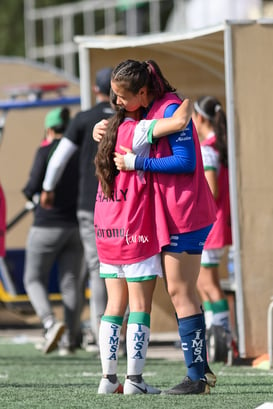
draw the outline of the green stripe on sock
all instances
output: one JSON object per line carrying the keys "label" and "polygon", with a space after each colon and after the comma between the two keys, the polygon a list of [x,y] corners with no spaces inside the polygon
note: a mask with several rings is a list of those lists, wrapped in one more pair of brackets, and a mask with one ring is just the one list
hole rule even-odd
{"label": "green stripe on sock", "polygon": [[205,301],[204,300],[203,305],[205,311],[212,311],[212,303],[209,301]]}
{"label": "green stripe on sock", "polygon": [[142,324],[150,328],[150,314],[149,314],[145,312],[130,312],[128,320],[128,324]]}
{"label": "green stripe on sock", "polygon": [[107,316],[102,316],[101,320],[104,321],[112,323],[118,325],[122,326],[123,321],[123,317],[121,316],[113,316],[105,315]]}
{"label": "green stripe on sock", "polygon": [[213,313],[217,313],[229,311],[229,307],[228,302],[226,299],[222,299],[216,302],[212,303],[212,309]]}

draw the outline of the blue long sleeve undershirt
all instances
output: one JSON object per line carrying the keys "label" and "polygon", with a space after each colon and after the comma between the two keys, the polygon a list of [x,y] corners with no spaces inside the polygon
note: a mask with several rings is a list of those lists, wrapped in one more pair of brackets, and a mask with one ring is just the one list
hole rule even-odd
{"label": "blue long sleeve undershirt", "polygon": [[[179,173],[190,173],[194,172],[196,164],[196,159],[194,142],[192,134],[192,119],[186,129],[177,133],[169,135],[168,139],[173,155],[161,158],[145,158],[138,155],[136,156],[135,165],[135,170],[141,170],[162,173],[176,174]],[[173,113],[177,108],[178,104],[172,104],[167,107],[164,114],[164,118],[171,117]]]}

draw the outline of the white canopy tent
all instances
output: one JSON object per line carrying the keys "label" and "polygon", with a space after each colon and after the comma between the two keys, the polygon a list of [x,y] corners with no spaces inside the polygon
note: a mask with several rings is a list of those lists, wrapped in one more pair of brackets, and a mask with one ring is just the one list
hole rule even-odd
{"label": "white canopy tent", "polygon": [[180,92],[194,99],[202,95],[213,95],[219,98],[226,109],[228,122],[228,138],[232,225],[234,252],[236,314],[240,356],[245,357],[256,356],[266,351],[266,312],[270,297],[273,292],[271,267],[273,263],[272,241],[273,219],[273,187],[269,176],[273,169],[271,158],[273,139],[269,137],[272,126],[270,120],[270,116],[273,103],[272,89],[273,47],[273,20],[262,20],[260,21],[231,21],[219,26],[182,35],[165,33],[135,37],[75,37],[79,48],[80,70],[80,80],[82,109],[86,109],[92,105],[91,90],[95,77],[95,72],[104,66],[114,66],[124,59],[131,58],[141,60],[154,59],[158,63],[167,79]]}

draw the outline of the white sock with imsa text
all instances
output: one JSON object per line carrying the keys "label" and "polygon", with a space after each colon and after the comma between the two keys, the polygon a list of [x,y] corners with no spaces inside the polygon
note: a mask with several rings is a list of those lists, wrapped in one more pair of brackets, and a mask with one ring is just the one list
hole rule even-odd
{"label": "white sock with imsa text", "polygon": [[100,355],[103,375],[111,375],[117,373],[118,355],[120,340],[120,335],[122,323],[122,317],[114,317],[102,316],[99,332],[99,341]]}
{"label": "white sock with imsa text", "polygon": [[126,342],[127,350],[127,375],[141,375],[146,361],[146,357],[150,334],[150,315],[146,313],[130,313],[127,328]]}

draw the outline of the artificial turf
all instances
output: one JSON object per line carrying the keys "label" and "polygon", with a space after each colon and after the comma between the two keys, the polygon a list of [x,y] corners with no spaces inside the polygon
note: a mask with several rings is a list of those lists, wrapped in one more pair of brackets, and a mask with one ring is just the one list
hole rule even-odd
{"label": "artificial turf", "polygon": [[[233,366],[229,367],[221,363],[215,363],[211,365],[218,378],[217,386],[211,390],[210,395],[194,396],[142,395],[125,396],[121,395],[97,395],[97,389],[101,374],[100,362],[97,353],[91,353],[79,349],[74,356],[60,357],[56,351],[46,356],[37,351],[31,343],[23,344],[15,344],[1,341],[0,335],[0,403],[2,409],[15,409],[19,408],[30,409],[34,408],[49,409],[89,408],[93,409],[116,408],[124,408],[137,409],[141,408],[158,409],[169,408],[204,409],[208,408],[223,409],[231,408],[238,409],[253,409],[266,402],[273,402],[273,371],[256,369],[248,365]],[[145,368],[144,377],[146,382],[162,389],[166,389],[179,382],[185,374],[185,368],[182,362],[163,359],[148,359]],[[126,359],[122,356],[119,361],[119,376],[121,381],[126,371]]]}

